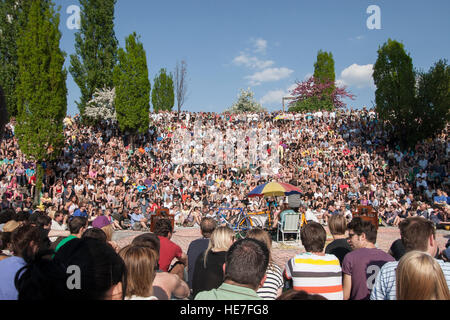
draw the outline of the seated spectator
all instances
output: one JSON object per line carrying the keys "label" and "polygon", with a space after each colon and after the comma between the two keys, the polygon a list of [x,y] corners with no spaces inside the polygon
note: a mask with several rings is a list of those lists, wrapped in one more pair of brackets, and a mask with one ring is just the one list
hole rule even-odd
{"label": "seated spectator", "polygon": [[257,294],[265,300],[275,300],[282,292],[283,287],[284,283],[283,277],[282,270],[273,260],[272,253],[272,238],[268,232],[260,228],[254,228],[249,230],[246,236],[248,238],[252,238],[260,241],[264,243],[267,247],[269,251],[269,263],[266,274],[266,279],[263,285],[258,289]]}
{"label": "seated spectator", "polygon": [[55,248],[55,252],[58,252],[59,249],[67,243],[72,240],[77,238],[79,239],[87,228],[88,226],[88,222],[87,218],[83,217],[72,217],[69,221],[69,226],[68,224],[70,235],[61,240],[56,246]]}
{"label": "seated spectator", "polygon": [[375,246],[377,237],[377,231],[375,226],[369,221],[363,221],[360,217],[356,217],[347,225],[349,241],[353,251],[346,254],[342,263],[344,298],[346,300],[365,300],[369,299],[376,277],[381,268],[387,262],[396,260],[393,257]]}
{"label": "seated spectator", "polygon": [[[68,215],[65,215],[61,212],[59,211],[54,214],[51,224],[51,230],[59,231],[63,231],[67,230],[67,224]],[[49,239],[53,242],[58,238],[56,237],[52,237]]]}
{"label": "seated spectator", "polygon": [[[438,249],[438,245],[436,239],[436,232],[432,222],[422,217],[410,217],[401,222],[399,226],[400,230],[401,238],[406,253],[412,251],[420,251],[428,253],[432,257],[436,256]],[[398,265],[398,261],[385,263],[376,277],[370,299],[373,300],[396,300],[396,269]],[[444,274],[448,286],[450,287],[450,263],[441,260],[437,260]]]}
{"label": "seated spectator", "polygon": [[188,283],[190,288],[192,289],[192,281],[195,268],[195,263],[198,256],[208,248],[209,243],[212,232],[216,229],[216,221],[211,218],[207,217],[203,218],[200,224],[200,230],[203,238],[196,239],[192,241],[189,245],[187,252],[188,262]]}
{"label": "seated spectator", "polygon": [[[27,264],[23,269],[22,274],[17,283],[19,295],[19,300],[51,300],[66,301],[89,300],[123,300],[126,290],[126,267],[119,255],[107,244],[96,239],[87,238],[81,239],[76,238],[66,243],[55,255],[54,259],[39,258]],[[75,265],[80,269],[74,268]]]}
{"label": "seated spectator", "polygon": [[[153,294],[160,300],[168,300],[173,298],[178,299],[184,299],[188,297],[190,293],[189,287],[186,282],[182,280],[175,274],[171,274],[167,272],[160,270],[158,262],[157,263],[157,269],[155,278],[153,282]],[[151,233],[145,233],[133,238],[132,245],[142,246],[146,246],[155,251],[159,261],[160,240],[155,234]]]}
{"label": "seated spectator", "polygon": [[155,278],[157,267],[158,256],[156,252],[150,248],[146,246],[128,245],[120,250],[119,254],[123,260],[125,264],[127,272],[127,283],[125,295],[125,300],[158,300],[158,298],[153,295],[153,282]]}
{"label": "seated spectator", "polygon": [[422,251],[409,251],[399,261],[396,271],[396,290],[397,300],[450,300],[450,293],[449,288],[440,265],[434,258],[427,253]]}
{"label": "seated spectator", "polygon": [[234,234],[233,230],[226,226],[219,226],[212,233],[207,249],[198,256],[195,263],[195,267],[192,282],[193,298],[200,292],[218,288],[222,284],[224,279],[223,268],[227,251],[234,242]]}
{"label": "seated spectator", "polygon": [[338,258],[331,254],[327,254],[323,252],[326,240],[326,232],[324,228],[321,224],[314,222],[310,222],[301,229],[301,240],[306,252],[298,254],[287,262],[284,273],[287,280],[292,280],[294,289],[298,291],[305,291],[310,294],[319,294],[330,300],[343,300],[342,275],[342,270]]}
{"label": "seated spectator", "polygon": [[131,220],[131,225],[133,230],[142,231],[149,231],[148,224],[147,226],[148,220],[142,213],[139,209],[138,207],[135,207],[132,212],[129,216]]}
{"label": "seated spectator", "polygon": [[42,240],[42,233],[39,228],[28,224],[22,226],[18,226],[11,234],[11,247],[13,254],[13,256],[0,261],[0,300],[18,300],[18,292],[14,282],[17,272],[20,279],[22,273],[19,272],[27,263],[33,260],[35,256],[40,250],[44,251],[48,249],[39,247]]}
{"label": "seated spectator", "polygon": [[310,294],[303,290],[299,291],[297,290],[291,289],[282,293],[276,300],[329,300],[324,297],[320,295],[316,294]]}
{"label": "seated spectator", "polygon": [[82,234],[81,239],[87,238],[91,238],[99,240],[104,242],[107,243],[107,236],[105,232],[100,228],[94,227],[90,228],[89,228]]}
{"label": "seated spectator", "polygon": [[[159,237],[160,241],[159,263],[160,269],[166,272],[177,274],[180,278],[180,279],[184,280],[184,269],[187,264],[187,255],[182,251],[181,247],[176,244],[170,240],[173,234],[173,231],[170,219],[159,219],[155,222],[154,233]],[[175,264],[171,265],[171,264],[174,259],[178,260]]]}
{"label": "seated spectator", "polygon": [[335,215],[331,216],[328,222],[328,226],[331,234],[333,238],[333,241],[327,245],[325,249],[325,253],[335,255],[339,259],[341,267],[344,258],[346,254],[352,251],[352,249],[349,244],[347,240],[346,232],[347,228],[347,220],[344,215],[338,214],[340,215]]}
{"label": "seated spectator", "polygon": [[263,300],[256,293],[259,287],[263,285],[268,264],[269,264],[269,252],[264,243],[254,239],[240,239],[231,246],[227,253],[224,268],[224,282],[219,288],[201,292],[196,295],[195,300]]}

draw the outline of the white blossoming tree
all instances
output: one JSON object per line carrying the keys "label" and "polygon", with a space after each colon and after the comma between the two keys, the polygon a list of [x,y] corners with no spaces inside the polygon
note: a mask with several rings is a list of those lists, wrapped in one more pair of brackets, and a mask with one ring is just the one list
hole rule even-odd
{"label": "white blossoming tree", "polygon": [[115,88],[108,88],[106,87],[102,89],[96,89],[94,96],[87,104],[85,110],[85,115],[91,119],[96,120],[111,120],[116,121],[117,119],[116,113],[114,105],[115,95]]}
{"label": "white blossoming tree", "polygon": [[248,88],[247,90],[241,89],[239,94],[238,99],[226,112],[231,113],[255,112],[263,112],[266,110],[259,103],[254,100],[254,93]]}

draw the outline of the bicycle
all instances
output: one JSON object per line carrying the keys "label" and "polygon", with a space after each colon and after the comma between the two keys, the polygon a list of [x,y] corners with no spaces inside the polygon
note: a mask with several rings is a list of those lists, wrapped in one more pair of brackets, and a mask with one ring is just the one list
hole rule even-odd
{"label": "bicycle", "polygon": [[[266,224],[266,220],[262,219],[253,218],[252,216],[267,214],[268,221],[271,222],[270,211],[263,211],[248,213],[242,208],[219,208],[216,216],[216,220],[220,225],[225,224],[232,229],[236,233],[236,237],[240,239],[245,238],[248,231],[254,227],[259,227],[264,228]],[[228,211],[236,211],[234,210],[240,211],[236,214],[225,214],[221,212]]]}

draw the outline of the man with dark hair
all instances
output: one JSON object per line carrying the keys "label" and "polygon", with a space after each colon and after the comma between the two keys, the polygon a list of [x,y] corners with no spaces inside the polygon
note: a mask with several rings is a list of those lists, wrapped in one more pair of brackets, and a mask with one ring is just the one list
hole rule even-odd
{"label": "man with dark hair", "polygon": [[347,226],[350,246],[352,247],[353,251],[346,254],[342,266],[342,270],[344,274],[343,281],[344,299],[359,300],[365,300],[369,299],[377,275],[383,265],[390,261],[396,261],[392,256],[379,249],[375,246],[377,238],[377,231],[375,226],[369,221],[362,220],[360,217],[355,217]]}
{"label": "man with dark hair", "polygon": [[55,253],[56,252],[65,244],[71,240],[76,238],[81,239],[82,235],[87,228],[88,226],[88,222],[87,218],[78,216],[76,217],[72,217],[69,221],[68,228],[69,226],[70,235],[67,237],[61,240],[57,245],[55,249]]}
{"label": "man with dark hair", "polygon": [[14,280],[17,272],[27,264],[40,249],[39,245],[41,244],[42,234],[39,228],[26,223],[25,225],[19,227],[14,230],[11,235],[11,243],[14,256],[8,258],[0,261],[0,300],[18,300],[18,292],[14,284]]}
{"label": "man with dark hair", "polygon": [[[407,253],[414,250],[425,252],[434,257],[436,256],[438,245],[436,240],[435,229],[432,221],[418,216],[410,217],[400,222],[399,227],[400,228],[401,240]],[[375,279],[375,283],[370,298],[372,300],[396,300],[396,269],[399,261],[387,262],[382,268]],[[450,288],[450,263],[441,260],[437,260],[441,267],[448,285]]]}
{"label": "man with dark hair", "polygon": [[317,222],[309,221],[301,230],[301,240],[306,252],[298,254],[287,262],[284,274],[287,280],[292,280],[294,290],[301,291],[305,291],[310,294],[318,294],[329,300],[343,300],[342,276],[342,272],[339,260],[334,254],[325,254],[324,249],[327,235],[323,226]]}
{"label": "man with dark hair", "polygon": [[226,260],[224,266],[224,282],[219,288],[201,292],[196,295],[195,300],[262,300],[256,292],[260,286],[262,286],[266,278],[266,272],[269,261],[269,251],[266,245],[260,241],[253,239],[247,238],[236,241],[229,249],[226,256]]}
{"label": "man with dark hair", "polygon": [[[188,260],[187,255],[183,253],[181,247],[176,244],[170,240],[173,234],[173,231],[171,223],[169,219],[162,218],[164,219],[157,219],[155,223],[154,232],[158,237],[160,241],[159,262],[160,269],[166,272],[177,274],[181,278],[179,279],[184,279],[184,269],[187,264]],[[175,257],[178,261],[171,267],[171,263]]]}
{"label": "man with dark hair", "polygon": [[216,226],[216,221],[210,217],[206,217],[201,220],[200,227],[202,237],[191,242],[188,248],[187,254],[188,258],[188,283],[190,288],[192,289],[192,280],[194,272],[195,267],[195,263],[199,255],[206,250],[209,244],[209,240],[213,231],[215,230]]}
{"label": "man with dark hair", "polygon": [[[168,300],[173,297],[179,299],[184,299],[188,297],[190,293],[189,287],[186,282],[181,279],[178,275],[165,272],[160,269],[158,264],[158,269],[155,278],[153,282],[153,294],[160,300]],[[159,258],[160,246],[160,241],[157,235],[153,233],[145,233],[140,235],[133,239],[132,245],[139,246],[145,246],[150,248],[156,252]]]}

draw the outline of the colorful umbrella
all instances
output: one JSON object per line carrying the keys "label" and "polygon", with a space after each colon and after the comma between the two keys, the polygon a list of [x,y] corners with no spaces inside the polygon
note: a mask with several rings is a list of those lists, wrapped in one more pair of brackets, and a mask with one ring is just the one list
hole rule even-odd
{"label": "colorful umbrella", "polygon": [[287,183],[277,182],[268,182],[270,183],[263,184],[253,189],[247,196],[250,197],[255,197],[260,196],[258,197],[267,196],[265,197],[274,196],[288,196],[294,194],[300,194],[303,192],[299,188]]}

